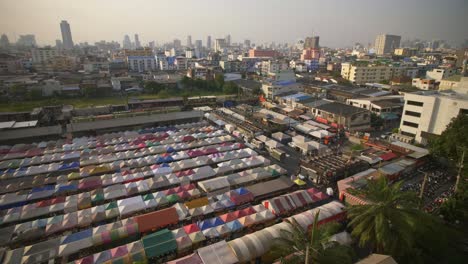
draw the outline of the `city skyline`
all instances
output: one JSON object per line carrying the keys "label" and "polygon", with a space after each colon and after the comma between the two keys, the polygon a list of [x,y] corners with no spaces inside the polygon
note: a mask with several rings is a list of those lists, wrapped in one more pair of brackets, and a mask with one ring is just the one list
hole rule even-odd
{"label": "city skyline", "polygon": [[[464,15],[468,10],[468,2],[461,0],[450,0],[445,2],[416,0],[406,1],[399,0],[390,2],[378,1],[360,0],[351,2],[345,1],[307,1],[299,0],[292,2],[268,1],[268,5],[263,5],[263,0],[252,3],[243,0],[237,1],[227,1],[221,6],[212,0],[197,1],[197,4],[182,1],[158,2],[139,0],[130,2],[126,1],[103,1],[95,2],[86,0],[70,5],[65,1],[48,0],[36,1],[19,0],[21,1],[3,0],[0,4],[0,33],[5,33],[12,42],[23,34],[35,34],[39,45],[53,45],[60,36],[60,28],[56,26],[64,19],[72,26],[72,33],[76,43],[88,42],[91,44],[101,40],[121,42],[124,35],[138,31],[142,45],[154,40],[158,44],[171,42],[174,38],[183,39],[189,34],[194,39],[204,39],[209,35],[215,38],[220,38],[230,34],[233,42],[241,43],[248,38],[254,43],[276,42],[281,43],[292,43],[307,36],[320,35],[322,46],[335,47],[352,46],[356,41],[365,44],[374,42],[376,35],[385,33],[399,35],[404,39],[413,39],[417,38],[427,40],[438,39],[447,40],[450,44],[459,45],[468,35],[468,29],[462,26],[468,23],[467,19]],[[158,12],[158,16],[150,15],[156,10],[174,10],[174,12]],[[133,6],[146,6],[134,12],[127,12]],[[17,23],[19,14],[30,17]],[[399,14],[397,21],[392,14]],[[314,13],[318,8],[320,12]]]}

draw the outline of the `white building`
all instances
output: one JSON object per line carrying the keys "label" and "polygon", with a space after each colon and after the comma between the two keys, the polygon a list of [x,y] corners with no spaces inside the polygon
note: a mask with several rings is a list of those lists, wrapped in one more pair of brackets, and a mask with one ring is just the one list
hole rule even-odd
{"label": "white building", "polygon": [[370,97],[351,99],[346,99],[346,104],[365,109],[367,109],[376,114],[379,115],[383,113],[387,113],[391,112],[396,113],[401,112],[402,108],[404,104],[403,97],[402,95],[392,95],[388,96],[374,97]]}
{"label": "white building", "polygon": [[59,56],[59,52],[55,49],[49,48],[33,48],[31,52],[32,58],[32,62],[35,63],[39,63],[46,62],[55,57]]}
{"label": "white building", "polygon": [[456,69],[454,68],[447,68],[443,69],[437,68],[426,72],[426,78],[436,80],[436,82],[441,82],[443,78],[444,79],[456,74]]}
{"label": "white building", "polygon": [[435,80],[431,79],[425,79],[417,78],[413,78],[412,81],[412,86],[423,90],[434,90],[435,88]]}
{"label": "white building", "polygon": [[282,94],[288,92],[303,92],[303,86],[296,82],[295,73],[291,69],[285,70],[273,73],[274,72],[269,73],[270,80],[262,84],[262,90],[266,97],[271,100],[277,95]]}
{"label": "white building", "polygon": [[156,60],[154,56],[128,56],[127,59],[127,63],[130,70],[136,72],[146,72],[153,71],[157,70]]}
{"label": "white building", "polygon": [[434,135],[440,135],[446,128],[452,119],[462,113],[468,114],[468,96],[454,93],[421,92],[413,94],[409,93],[405,94],[405,103],[400,125],[400,134],[405,138],[410,138],[421,144],[426,144],[429,136]]}
{"label": "white building", "polygon": [[108,71],[109,69],[109,62],[87,62],[83,64],[83,70],[87,73],[97,72],[102,71]]}

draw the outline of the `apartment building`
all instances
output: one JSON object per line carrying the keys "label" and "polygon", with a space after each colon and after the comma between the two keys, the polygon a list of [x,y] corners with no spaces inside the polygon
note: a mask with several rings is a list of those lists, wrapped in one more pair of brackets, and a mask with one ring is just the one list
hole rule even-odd
{"label": "apartment building", "polygon": [[157,70],[157,66],[155,57],[153,56],[128,56],[127,59],[127,63],[130,71],[139,72],[146,72],[153,71]]}
{"label": "apartment building", "polygon": [[436,88],[435,81],[436,80],[430,79],[415,78],[413,79],[412,80],[412,86],[423,90],[433,90]]}
{"label": "apartment building", "polygon": [[341,68],[341,76],[345,79],[357,84],[373,83],[377,83],[383,81],[390,81],[392,78],[405,76],[412,77],[418,72],[411,68],[398,66],[386,65],[372,64],[365,62],[359,62],[357,63],[342,63]]}
{"label": "apartment building", "polygon": [[[424,144],[428,144],[428,138],[432,135],[440,135],[446,128],[452,119],[461,113],[468,114],[468,96],[455,93],[421,92],[412,94],[408,93],[404,95],[405,104],[403,110],[400,126],[400,130],[399,134],[405,139],[409,138],[414,140],[417,143]],[[400,135],[396,135],[397,139]]]}

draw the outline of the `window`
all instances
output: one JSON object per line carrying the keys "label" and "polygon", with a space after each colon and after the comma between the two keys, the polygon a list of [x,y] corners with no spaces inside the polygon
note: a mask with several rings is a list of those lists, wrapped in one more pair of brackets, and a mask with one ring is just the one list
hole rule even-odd
{"label": "window", "polygon": [[403,121],[403,125],[415,128],[418,128],[419,125],[415,123],[406,121]]}
{"label": "window", "polygon": [[413,137],[417,136],[415,134],[403,131],[399,132],[403,135]]}
{"label": "window", "polygon": [[417,117],[421,117],[421,113],[416,112],[412,111],[410,111],[406,110],[405,113],[405,115]]}
{"label": "window", "polygon": [[418,106],[422,107],[424,104],[423,102],[420,102],[408,100],[407,103],[407,104],[411,105]]}

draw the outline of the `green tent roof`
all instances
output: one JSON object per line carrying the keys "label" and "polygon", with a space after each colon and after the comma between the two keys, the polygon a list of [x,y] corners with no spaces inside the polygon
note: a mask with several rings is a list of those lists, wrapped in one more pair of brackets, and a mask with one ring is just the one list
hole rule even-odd
{"label": "green tent roof", "polygon": [[180,199],[180,197],[176,194],[173,194],[169,195],[166,197],[169,202],[171,203],[175,203],[179,201]]}
{"label": "green tent roof", "polygon": [[142,241],[146,255],[149,258],[157,257],[171,252],[177,250],[177,244],[172,232],[168,229],[164,229],[159,231],[143,237]]}

